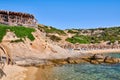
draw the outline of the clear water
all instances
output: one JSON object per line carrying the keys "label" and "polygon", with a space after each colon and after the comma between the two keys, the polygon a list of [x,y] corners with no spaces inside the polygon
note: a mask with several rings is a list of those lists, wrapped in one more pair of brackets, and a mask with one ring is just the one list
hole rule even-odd
{"label": "clear water", "polygon": [[[120,64],[101,64],[97,65],[86,63],[82,64],[69,64],[61,66],[55,67],[49,69],[47,68],[48,69],[43,69],[42,74],[43,79],[41,80],[120,80]],[[119,57],[120,59],[120,54],[114,54],[116,53],[112,54],[113,53],[109,54],[106,54],[111,56],[114,57]],[[40,71],[41,73],[41,70]]]}
{"label": "clear water", "polygon": [[97,65],[89,64],[67,64],[69,65],[65,65],[61,67],[56,67],[53,69],[53,73],[52,76],[54,76],[52,80],[120,80],[120,64],[116,64],[112,65],[108,64]]}
{"label": "clear water", "polygon": [[104,55],[109,56],[117,58],[120,58],[120,53],[109,53]]}

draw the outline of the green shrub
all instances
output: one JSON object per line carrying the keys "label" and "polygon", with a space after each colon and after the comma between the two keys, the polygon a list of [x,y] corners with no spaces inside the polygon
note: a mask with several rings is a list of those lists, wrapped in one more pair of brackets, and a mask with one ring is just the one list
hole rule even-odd
{"label": "green shrub", "polygon": [[18,26],[14,27],[10,27],[10,30],[15,33],[17,37],[22,38],[28,37],[26,38],[28,38],[32,41],[35,39],[33,35],[31,33],[35,31],[35,29],[26,27]]}
{"label": "green shrub", "polygon": [[41,27],[43,26],[38,25],[38,29],[41,30],[42,29],[47,33],[56,33],[60,35],[66,35],[66,34],[63,30],[57,29],[53,27],[49,27],[47,26]]}
{"label": "green shrub", "polygon": [[32,41],[35,39],[33,35],[32,36],[32,32],[35,32],[35,29],[21,26],[12,26],[4,25],[0,24],[0,42],[1,42],[3,38],[6,34],[6,31],[9,30],[15,33],[15,35],[19,38],[23,38],[27,37],[28,38]]}
{"label": "green shrub", "polygon": [[68,33],[74,34],[79,33],[72,30],[68,30]]}
{"label": "green shrub", "polygon": [[79,35],[80,36],[76,35],[71,38],[68,38],[65,40],[74,44],[77,43],[84,44],[88,44],[92,41],[91,40],[89,36]]}
{"label": "green shrub", "polygon": [[6,34],[6,27],[0,26],[0,42],[1,42],[3,38]]}
{"label": "green shrub", "polygon": [[54,35],[51,36],[49,36],[52,41],[54,41],[58,42],[62,39]]}

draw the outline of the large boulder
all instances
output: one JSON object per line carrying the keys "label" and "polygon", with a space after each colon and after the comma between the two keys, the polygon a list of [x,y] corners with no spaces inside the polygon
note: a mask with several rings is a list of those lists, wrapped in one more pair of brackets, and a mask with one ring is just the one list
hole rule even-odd
{"label": "large boulder", "polygon": [[95,54],[90,58],[95,60],[100,59],[104,59],[105,57],[101,54]]}
{"label": "large boulder", "polygon": [[105,63],[109,63],[114,64],[115,63],[119,63],[119,59],[117,58],[109,57],[111,56],[106,56],[104,60]]}

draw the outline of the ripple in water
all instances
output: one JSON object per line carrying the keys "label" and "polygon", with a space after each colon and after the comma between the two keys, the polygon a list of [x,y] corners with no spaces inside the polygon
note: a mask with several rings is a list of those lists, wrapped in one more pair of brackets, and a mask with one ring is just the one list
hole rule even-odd
{"label": "ripple in water", "polygon": [[[48,69],[43,70],[42,75],[43,73],[44,80],[120,80],[120,64],[101,64],[97,65],[91,64],[85,63],[87,64],[83,63],[85,64],[68,64],[63,66],[55,67],[51,68],[53,69],[46,70]],[[119,57],[120,59],[120,54],[114,54],[116,53],[112,54],[113,53],[109,54],[106,54],[113,57]]]}
{"label": "ripple in water", "polygon": [[54,67],[52,70],[52,74],[50,75],[54,76],[52,78],[54,79],[47,79],[50,80],[120,80],[120,64],[116,64],[112,65],[108,64],[95,65],[91,64],[67,64],[69,65],[65,65],[60,67]]}

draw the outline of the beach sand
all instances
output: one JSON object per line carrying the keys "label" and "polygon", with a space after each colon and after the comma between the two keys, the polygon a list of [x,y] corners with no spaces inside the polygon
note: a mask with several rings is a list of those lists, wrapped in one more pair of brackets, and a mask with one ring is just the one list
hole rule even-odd
{"label": "beach sand", "polygon": [[23,67],[15,65],[5,65],[4,69],[3,70],[7,76],[3,76],[3,78],[1,79],[0,80],[32,80],[36,80],[36,74],[38,70],[38,68],[34,67]]}
{"label": "beach sand", "polygon": [[36,73],[38,72],[38,68],[34,67],[27,67],[26,76],[27,77],[23,80],[36,80]]}
{"label": "beach sand", "polygon": [[111,53],[120,53],[120,49],[99,49],[95,50],[83,50],[78,52],[85,53],[89,53],[98,54]]}
{"label": "beach sand", "polygon": [[26,68],[17,66],[15,65],[5,65],[5,66],[3,70],[5,73],[7,75],[2,77],[4,78],[0,79],[1,80],[24,80],[26,76],[26,73],[24,73],[28,70]]}

